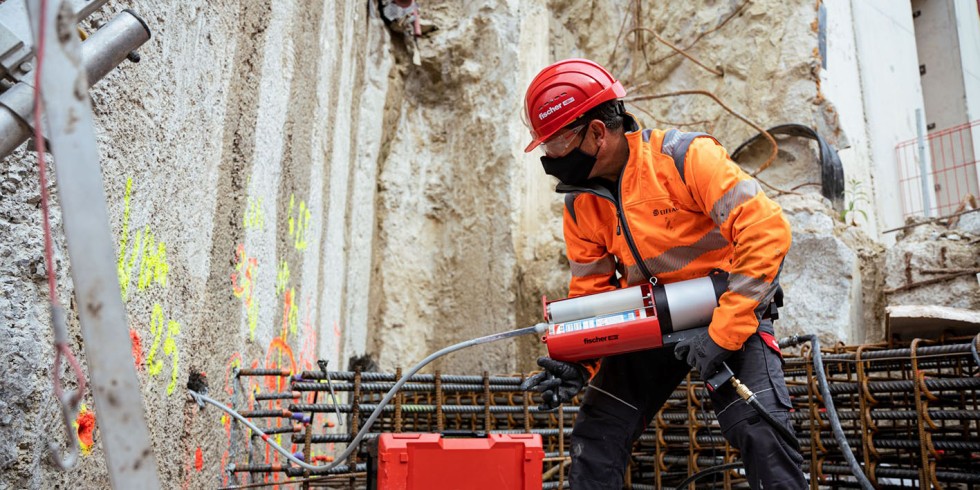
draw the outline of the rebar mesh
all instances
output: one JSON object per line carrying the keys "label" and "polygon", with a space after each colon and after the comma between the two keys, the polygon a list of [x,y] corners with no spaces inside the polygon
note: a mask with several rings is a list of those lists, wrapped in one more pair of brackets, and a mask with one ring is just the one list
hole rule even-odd
{"label": "rebar mesh", "polygon": [[[980,481],[977,463],[980,451],[980,370],[970,354],[970,339],[959,338],[937,344],[917,339],[910,344],[843,346],[823,350],[825,368],[844,433],[869,479],[879,488],[971,488]],[[308,480],[309,485],[336,488],[363,488],[366,448],[382,432],[434,432],[453,436],[492,433],[537,433],[542,437],[546,454],[544,488],[567,488],[568,448],[578,398],[559,411],[539,412],[537,395],[527,396],[516,389],[524,376],[444,375],[437,373],[417,376],[402,389],[365,438],[360,452],[329,480]],[[306,372],[290,377],[290,386],[282,393],[261,393],[248,402],[257,420],[314,462],[353,438],[359,419],[372,411],[401,371],[394,373]],[[739,461],[738,452],[725,441],[703,384],[690,376],[675,391],[633,447],[625,488],[671,488],[693,473],[715,465]],[[814,374],[808,345],[793,354],[785,353],[786,381],[794,404],[790,415],[803,450],[804,468],[813,488],[853,488],[857,485],[834,439]],[[303,472],[271,461],[260,441],[250,443],[243,461],[228,466],[234,482],[258,481],[257,475],[279,472],[303,482]],[[734,470],[704,478],[697,483],[701,488],[744,488],[744,472]],[[276,370],[253,370],[240,376],[290,376]],[[293,424],[299,413],[313,419],[314,424]]]}

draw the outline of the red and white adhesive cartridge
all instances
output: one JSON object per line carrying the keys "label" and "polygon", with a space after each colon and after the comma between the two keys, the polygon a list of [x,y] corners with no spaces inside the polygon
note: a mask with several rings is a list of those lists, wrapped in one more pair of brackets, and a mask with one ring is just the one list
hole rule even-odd
{"label": "red and white adhesive cartridge", "polygon": [[622,289],[574,298],[552,301],[542,300],[545,320],[550,325],[542,340],[547,346],[551,358],[564,361],[576,361],[661,347],[682,340],[684,331],[709,325],[719,297],[727,290],[728,273],[718,272],[705,277],[661,285],[644,284]]}

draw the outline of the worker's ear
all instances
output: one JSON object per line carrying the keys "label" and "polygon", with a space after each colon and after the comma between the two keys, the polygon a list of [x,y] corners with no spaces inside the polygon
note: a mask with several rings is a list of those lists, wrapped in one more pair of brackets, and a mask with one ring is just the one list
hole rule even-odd
{"label": "worker's ear", "polygon": [[592,138],[596,147],[600,146],[604,146],[604,139],[609,134],[609,130],[601,120],[593,119],[589,124],[587,129],[588,133]]}

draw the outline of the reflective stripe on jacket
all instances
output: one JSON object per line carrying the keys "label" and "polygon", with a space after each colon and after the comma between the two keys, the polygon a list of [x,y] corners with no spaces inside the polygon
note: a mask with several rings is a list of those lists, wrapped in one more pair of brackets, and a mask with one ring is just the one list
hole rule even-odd
{"label": "reflective stripe on jacket", "polygon": [[[724,148],[714,139],[705,135],[671,131],[664,149],[665,131],[639,128],[628,115],[625,127],[636,129],[626,133],[630,153],[628,162],[622,171],[615,196],[605,187],[593,183],[586,187],[559,185],[557,191],[565,193],[564,233],[572,275],[569,296],[574,297],[643,283],[651,273],[661,284],[705,276],[716,268],[730,272],[729,288],[722,296],[709,326],[709,334],[716,343],[729,350],[736,350],[758,329],[759,321],[774,296],[782,263],[791,243],[790,227],[778,204],[766,197],[758,183],[730,160]],[[690,145],[676,163],[667,153],[678,140]]]}

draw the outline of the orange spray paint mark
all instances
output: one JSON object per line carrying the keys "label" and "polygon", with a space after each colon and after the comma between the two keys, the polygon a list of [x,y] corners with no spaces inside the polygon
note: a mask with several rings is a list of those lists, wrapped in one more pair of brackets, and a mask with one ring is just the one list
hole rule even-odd
{"label": "orange spray paint mark", "polygon": [[254,257],[248,257],[243,244],[239,244],[236,249],[235,256],[236,263],[235,267],[236,271],[231,274],[231,280],[234,295],[239,298],[243,298],[244,307],[246,311],[251,339],[255,340],[255,331],[257,324],[258,304],[253,295],[254,291],[254,279],[257,275],[257,259]]}
{"label": "orange spray paint mark", "polygon": [[83,403],[78,416],[74,424],[77,431],[79,442],[83,455],[88,455],[94,443],[95,415]]}
{"label": "orange spray paint mark", "polygon": [[[291,373],[296,373],[296,365],[292,351],[283,338],[276,337],[272,340],[267,351],[265,362],[266,368],[277,369],[284,368],[283,355],[287,358],[289,363],[288,365]],[[271,391],[282,391],[286,389],[287,378],[270,376],[266,378],[267,388]],[[274,349],[279,354],[277,360],[273,362],[272,356]]]}
{"label": "orange spray paint mark", "polygon": [[143,367],[143,359],[140,335],[135,329],[131,328],[129,332],[130,334],[132,354],[137,371],[142,371]]}
{"label": "orange spray paint mark", "polygon": [[299,363],[304,370],[313,370],[317,358],[316,353],[316,342],[317,334],[311,318],[312,312],[311,301],[309,297],[305,299],[303,311],[303,318],[301,323],[302,329],[302,333],[299,357]]}
{"label": "orange spray paint mark", "polygon": [[202,449],[198,446],[195,453],[195,461],[194,466],[197,471],[201,471],[203,468],[203,454]]}
{"label": "orange spray paint mark", "polygon": [[296,336],[297,332],[298,320],[299,313],[298,306],[295,300],[295,289],[291,287],[285,291],[284,306],[282,322],[282,338],[287,340],[289,332]]}

